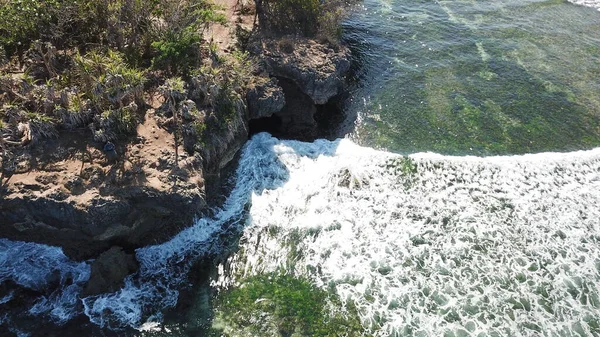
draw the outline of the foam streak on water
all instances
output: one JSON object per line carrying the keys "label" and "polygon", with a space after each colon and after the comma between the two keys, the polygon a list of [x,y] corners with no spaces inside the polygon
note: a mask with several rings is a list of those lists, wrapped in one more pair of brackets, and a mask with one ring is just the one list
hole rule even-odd
{"label": "foam streak on water", "polygon": [[[33,315],[47,315],[58,324],[62,324],[78,314],[78,296],[90,275],[90,267],[88,263],[82,262],[72,262],[65,256],[60,248],[33,243],[15,242],[0,238],[0,284],[6,281],[10,281],[18,285],[44,294],[33,306],[28,312]],[[9,303],[13,298],[14,293],[10,292],[0,299],[0,304]]]}
{"label": "foam streak on water", "polygon": [[598,0],[569,0],[569,2],[576,4],[594,8],[600,10],[600,1]]}
{"label": "foam streak on water", "polygon": [[[578,335],[591,337],[600,333],[600,149],[563,154],[552,153],[507,157],[451,157],[421,153],[407,158],[357,146],[346,140],[337,142],[312,144],[284,141],[274,147],[278,159],[289,170],[289,181],[280,187],[252,196],[251,221],[242,234],[240,252],[226,264],[220,284],[235,284],[237,278],[282,268],[311,278],[324,289],[334,288],[343,301],[352,301],[357,305],[363,321],[377,336],[406,335],[439,336],[452,332],[457,335],[477,335],[484,332],[491,336]],[[269,141],[263,136],[250,143]],[[243,159],[253,155],[247,151]]]}

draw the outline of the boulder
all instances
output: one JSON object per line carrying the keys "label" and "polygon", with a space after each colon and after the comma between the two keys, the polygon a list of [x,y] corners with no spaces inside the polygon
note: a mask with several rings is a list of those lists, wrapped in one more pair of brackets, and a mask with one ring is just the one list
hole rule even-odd
{"label": "boulder", "polygon": [[80,296],[84,297],[97,295],[110,292],[114,292],[123,287],[125,278],[130,274],[138,270],[139,266],[135,258],[132,254],[125,253],[121,247],[114,246],[98,256],[98,257],[92,264],[90,277]]}

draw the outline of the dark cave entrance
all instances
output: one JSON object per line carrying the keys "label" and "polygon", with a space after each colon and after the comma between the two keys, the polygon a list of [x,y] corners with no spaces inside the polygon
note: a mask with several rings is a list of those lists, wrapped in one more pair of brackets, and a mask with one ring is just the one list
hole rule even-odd
{"label": "dark cave entrance", "polygon": [[275,114],[270,117],[266,117],[257,119],[251,119],[249,122],[249,136],[251,137],[256,134],[263,132],[267,132],[277,137],[278,137],[281,132],[282,124],[282,119]]}
{"label": "dark cave entrance", "polygon": [[340,124],[346,119],[343,110],[343,104],[345,95],[339,95],[332,98],[325,104],[321,105],[316,105],[311,98],[307,95],[292,81],[288,79],[277,77],[278,83],[283,90],[285,97],[286,103],[282,109],[269,117],[254,119],[249,120],[249,136],[262,132],[267,132],[276,137],[282,139],[291,139],[305,141],[313,141],[319,138],[335,139],[343,136],[340,132]]}

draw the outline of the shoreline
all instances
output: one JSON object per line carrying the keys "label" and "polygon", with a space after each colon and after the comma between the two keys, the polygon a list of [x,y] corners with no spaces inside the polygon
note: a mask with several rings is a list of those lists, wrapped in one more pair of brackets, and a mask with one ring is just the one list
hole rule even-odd
{"label": "shoreline", "polygon": [[[253,134],[264,131],[289,139],[315,140],[331,116],[341,116],[340,99],[346,92],[346,76],[350,69],[350,50],[340,43],[286,35],[275,37],[253,33],[247,44],[248,54],[238,54],[229,35],[240,27],[247,29],[250,15],[243,15],[230,8],[225,8],[230,26],[217,29],[209,40],[218,46],[210,58],[226,71],[234,71],[234,76],[251,76],[236,85],[223,102],[219,93],[203,87],[202,83],[211,82],[226,87],[231,79],[219,73],[201,73],[184,79],[182,83],[166,81],[161,87],[146,89],[123,107],[137,115],[135,130],[125,137],[112,135],[110,129],[99,129],[91,124],[93,139],[83,125],[75,128],[53,127],[47,138],[35,135],[26,146],[12,148],[10,155],[3,155],[0,191],[0,236],[9,240],[36,243],[59,247],[72,262],[80,261],[89,265],[89,280],[77,283],[82,297],[117,291],[122,287],[125,278],[138,270],[140,264],[134,259],[136,249],[164,242],[192,225],[195,217],[221,203],[228,189],[220,177],[229,175],[242,147]],[[45,280],[40,289],[34,290],[14,284],[9,278],[2,286],[13,296],[0,305],[8,312],[23,314],[33,298],[50,295],[56,287],[66,287],[70,280]],[[34,90],[53,90],[49,85],[36,81],[32,87],[23,86],[18,74],[0,86],[0,98],[28,96]],[[53,331],[84,329],[88,333],[106,333],[105,329],[81,321],[84,315],[80,314],[64,325],[56,326],[49,321]],[[53,72],[45,58],[38,66],[41,72]],[[77,94],[66,93],[70,103]],[[107,144],[114,144],[107,153]]]}

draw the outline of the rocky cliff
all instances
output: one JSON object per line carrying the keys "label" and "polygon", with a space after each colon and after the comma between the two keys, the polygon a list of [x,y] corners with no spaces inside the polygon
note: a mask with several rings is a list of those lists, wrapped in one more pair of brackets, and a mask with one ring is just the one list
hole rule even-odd
{"label": "rocky cliff", "polygon": [[333,45],[320,43],[312,39],[288,37],[276,39],[264,39],[254,42],[251,48],[252,52],[259,56],[261,66],[270,77],[270,81],[258,86],[248,93],[249,112],[251,118],[263,119],[263,123],[271,123],[269,131],[279,136],[309,140],[315,139],[317,131],[317,122],[314,117],[319,106],[324,106],[343,93],[346,82],[346,76],[350,68],[350,51],[345,45]]}
{"label": "rocky cliff", "polygon": [[[113,142],[114,150],[85,136],[85,130],[64,131],[57,137],[19,150],[15,155],[10,172],[4,172],[0,189],[0,236],[14,240],[37,242],[62,247],[66,255],[75,260],[97,259],[92,268],[92,278],[85,292],[95,294],[118,288],[122,278],[136,268],[132,255],[136,248],[166,240],[186,226],[206,207],[205,177],[209,174],[216,176],[231,161],[247,139],[252,126],[289,138],[309,139],[315,135],[317,123],[314,118],[317,108],[343,92],[344,78],[350,67],[349,52],[344,46],[331,47],[308,39],[265,39],[254,43],[251,51],[259,61],[258,81],[246,91],[245,96],[234,93],[207,108],[201,101],[222,96],[211,88],[198,95],[196,88],[203,79],[192,80],[182,96],[172,102],[169,97],[150,97],[143,122],[138,125],[135,137]],[[114,273],[101,272],[110,266],[114,266]]]}

